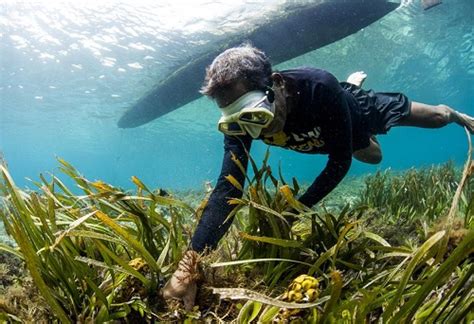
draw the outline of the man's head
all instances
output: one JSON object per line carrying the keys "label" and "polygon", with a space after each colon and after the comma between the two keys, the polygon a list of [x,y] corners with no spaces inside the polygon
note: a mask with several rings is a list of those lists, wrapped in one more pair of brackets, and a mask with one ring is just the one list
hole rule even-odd
{"label": "man's head", "polygon": [[[231,48],[218,55],[207,69],[205,80],[201,93],[214,99],[221,110],[222,116],[218,124],[219,130],[228,135],[242,135],[247,134],[255,138],[270,131],[281,129],[284,122],[281,118],[282,112],[275,109],[275,94],[271,87],[274,82],[281,89],[282,78],[277,72],[272,75],[271,65],[265,53],[247,44]],[[281,90],[278,90],[276,94],[277,99],[281,99]],[[281,107],[281,100],[276,100],[280,102],[277,106]]]}
{"label": "man's head", "polygon": [[242,44],[244,45],[228,49],[216,57],[207,69],[204,84],[201,89],[201,93],[215,99],[217,103],[220,107],[225,107],[237,99],[246,92],[257,90],[266,91],[266,88],[272,84],[271,78],[272,70],[271,65],[265,53],[253,47],[249,44]]}

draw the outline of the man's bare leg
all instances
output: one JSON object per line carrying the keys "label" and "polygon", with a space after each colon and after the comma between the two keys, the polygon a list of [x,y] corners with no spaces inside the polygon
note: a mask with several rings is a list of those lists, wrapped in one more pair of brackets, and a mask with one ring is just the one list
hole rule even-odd
{"label": "man's bare leg", "polygon": [[367,75],[365,72],[361,71],[358,71],[353,73],[347,78],[347,82],[355,85],[359,87],[361,87],[363,83],[367,77]]}
{"label": "man's bare leg", "polygon": [[381,162],[382,158],[382,154],[380,145],[375,136],[371,135],[369,146],[363,149],[353,152],[353,157],[358,160],[365,163],[372,164],[378,164]]}
{"label": "man's bare leg", "polygon": [[466,127],[472,135],[474,132],[474,118],[466,114],[456,111],[450,107],[445,105],[440,105],[434,106],[412,101],[410,114],[398,123],[399,126],[411,126],[427,128],[441,128],[453,122],[463,127]]}

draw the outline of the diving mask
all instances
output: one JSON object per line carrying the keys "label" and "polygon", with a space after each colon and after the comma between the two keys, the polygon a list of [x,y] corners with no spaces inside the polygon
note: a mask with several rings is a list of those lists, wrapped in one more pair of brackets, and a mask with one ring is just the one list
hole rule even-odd
{"label": "diving mask", "polygon": [[252,91],[243,95],[226,107],[221,108],[222,116],[218,123],[218,129],[225,134],[230,135],[243,135],[248,134],[253,138],[258,138],[263,128],[267,127],[273,119],[274,115],[274,103],[269,100],[267,94],[262,91]]}

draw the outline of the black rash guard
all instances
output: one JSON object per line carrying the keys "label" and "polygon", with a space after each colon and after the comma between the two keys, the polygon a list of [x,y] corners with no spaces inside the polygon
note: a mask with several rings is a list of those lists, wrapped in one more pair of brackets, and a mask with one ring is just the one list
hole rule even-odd
{"label": "black rash guard", "polygon": [[[268,138],[260,137],[265,143],[304,153],[328,155],[328,161],[326,166],[303,195],[298,200],[309,208],[322,199],[337,186],[347,173],[351,164],[353,151],[368,146],[370,134],[366,131],[367,127],[363,122],[359,105],[351,93],[343,89],[335,77],[327,71],[311,68],[302,68],[280,72],[286,82],[292,89],[294,104],[287,117],[283,131]],[[245,176],[232,160],[232,152],[247,169],[248,159],[247,153],[250,149],[252,140],[250,136],[224,136],[224,157],[220,175],[192,239],[191,245],[193,249],[200,252],[207,248],[214,248],[231,224],[232,219],[225,220],[234,207],[226,202],[231,198],[241,197],[242,193],[224,177],[231,174],[244,186]]]}

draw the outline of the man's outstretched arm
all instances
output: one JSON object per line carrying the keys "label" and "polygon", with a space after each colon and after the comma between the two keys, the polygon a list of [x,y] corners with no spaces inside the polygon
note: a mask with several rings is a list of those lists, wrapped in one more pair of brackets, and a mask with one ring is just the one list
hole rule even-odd
{"label": "man's outstretched arm", "polygon": [[349,109],[344,92],[336,79],[331,75],[323,88],[318,90],[318,94],[323,96],[322,100],[323,106],[321,112],[322,127],[324,131],[324,138],[329,154],[329,158],[326,166],[304,194],[299,199],[300,202],[309,207],[317,203],[333,190],[342,180],[345,176],[350,168],[352,160],[352,123]]}
{"label": "man's outstretched arm", "polygon": [[210,197],[201,219],[194,233],[191,243],[191,247],[194,251],[201,252],[208,248],[214,249],[219,241],[224,235],[230,226],[233,219],[225,220],[235,207],[227,203],[230,198],[241,198],[243,193],[224,177],[231,175],[244,187],[245,180],[245,176],[237,165],[232,159],[232,154],[237,158],[246,170],[248,162],[248,155],[251,145],[251,138],[248,136],[243,137],[225,136],[224,143],[224,155],[221,172],[216,185]]}

